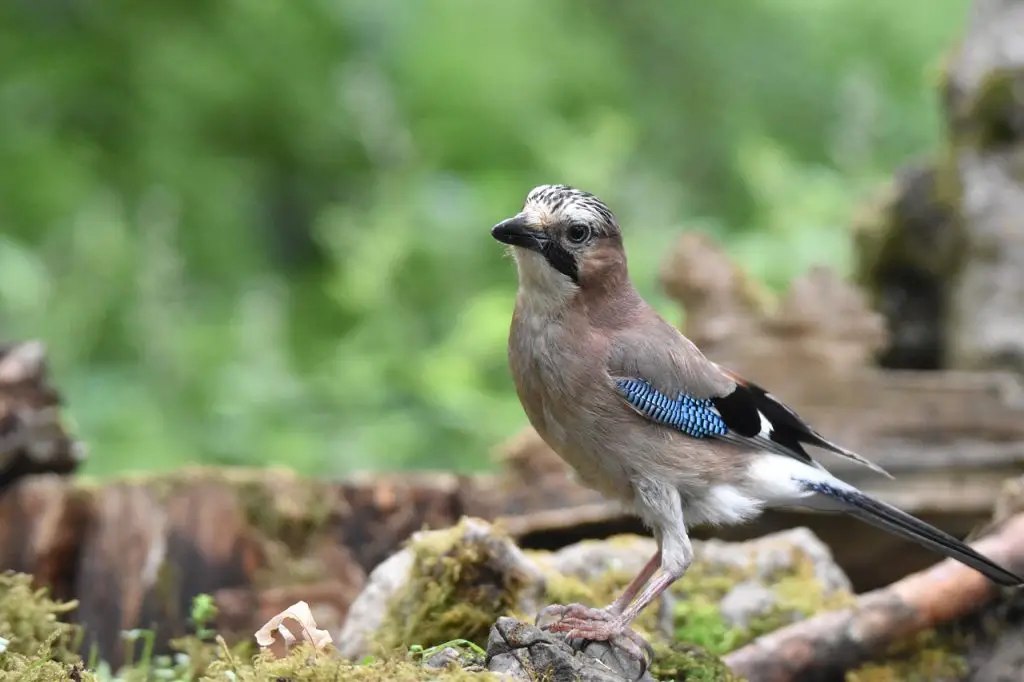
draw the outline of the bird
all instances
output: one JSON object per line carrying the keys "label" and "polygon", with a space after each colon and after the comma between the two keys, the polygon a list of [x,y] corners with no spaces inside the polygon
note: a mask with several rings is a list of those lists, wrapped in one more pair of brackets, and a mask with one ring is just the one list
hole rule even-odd
{"label": "bird", "polygon": [[808,450],[809,446],[889,475],[865,458],[825,438],[777,396],[706,357],[681,331],[661,317],[640,295],[630,279],[619,220],[595,194],[563,184],[533,187],[518,214],[493,226],[491,236],[505,245],[517,265],[518,289],[508,337],[508,361],[516,392],[527,419],[539,435],[572,469],[581,483],[626,506],[649,528],[656,541],[657,551],[617,599],[602,609],[581,604],[553,604],[542,609],[537,619],[553,619],[545,628],[570,637],[618,645],[640,656],[651,649],[631,627],[638,614],[685,574],[695,556],[688,530],[699,525],[729,525],[747,522],[771,507],[801,507],[816,511],[844,513],[966,564],[1000,586],[1020,586],[1024,580],[954,537],[832,475]]}

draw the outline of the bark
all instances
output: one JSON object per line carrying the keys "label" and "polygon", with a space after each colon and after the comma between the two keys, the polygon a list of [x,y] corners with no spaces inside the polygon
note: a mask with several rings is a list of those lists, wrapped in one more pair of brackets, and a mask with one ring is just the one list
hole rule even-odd
{"label": "bark", "polygon": [[[723,659],[732,670],[754,682],[789,682],[839,678],[843,672],[884,654],[892,645],[917,633],[958,619],[976,611],[999,594],[1000,589],[979,573],[954,560],[945,560],[931,568],[909,576],[887,587],[860,596],[853,607],[802,621],[768,634],[729,654]],[[994,532],[973,545],[978,551],[1017,573],[1024,573],[1024,514],[1018,514],[1002,522]]]}

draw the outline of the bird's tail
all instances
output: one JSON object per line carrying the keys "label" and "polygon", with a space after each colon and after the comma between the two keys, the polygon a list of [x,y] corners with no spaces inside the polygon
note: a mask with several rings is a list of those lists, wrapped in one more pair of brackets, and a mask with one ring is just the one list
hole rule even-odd
{"label": "bird's tail", "polygon": [[[947,557],[953,558],[978,571],[997,584],[1005,586],[1024,586],[1024,579],[983,556],[967,545],[951,535],[932,526],[897,508],[873,498],[849,486],[832,485],[828,483],[815,482],[807,484],[814,493],[830,502],[836,502],[842,511],[872,525],[925,546]],[[824,504],[819,508],[836,510],[836,505]]]}

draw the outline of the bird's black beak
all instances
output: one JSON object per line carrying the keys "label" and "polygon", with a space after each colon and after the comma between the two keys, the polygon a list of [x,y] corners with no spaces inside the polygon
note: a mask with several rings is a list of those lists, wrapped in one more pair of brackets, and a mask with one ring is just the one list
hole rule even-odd
{"label": "bird's black beak", "polygon": [[494,226],[491,231],[492,237],[498,241],[509,245],[521,247],[536,251],[542,251],[546,239],[543,233],[533,229],[529,226],[524,217],[520,215],[506,220]]}

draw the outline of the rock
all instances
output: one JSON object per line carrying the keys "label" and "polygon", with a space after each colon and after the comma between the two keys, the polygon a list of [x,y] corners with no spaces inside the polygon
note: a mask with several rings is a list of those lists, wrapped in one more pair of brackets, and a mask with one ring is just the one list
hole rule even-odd
{"label": "rock", "polygon": [[425,668],[442,670],[451,666],[456,666],[460,665],[460,654],[459,650],[453,647],[446,647],[431,655],[422,662]]}
{"label": "rock", "polygon": [[588,583],[610,571],[621,571],[636,575],[657,550],[657,545],[652,538],[633,536],[621,536],[600,541],[584,541],[568,546],[539,559],[562,574]]}
{"label": "rock", "polygon": [[451,529],[416,533],[411,539],[409,545],[372,572],[367,589],[354,601],[338,639],[340,652],[345,658],[358,659],[377,650],[389,651],[415,644],[430,646],[457,639],[465,639],[481,645],[486,642],[491,624],[500,616],[513,610],[525,613],[537,613],[547,588],[544,575],[508,537],[483,520],[467,517]]}
{"label": "rock", "polygon": [[640,682],[654,682],[654,678],[644,669],[642,663],[622,655],[620,651],[604,643],[591,642],[582,650],[575,650],[562,636],[542,631],[534,625],[524,623],[510,617],[501,617],[491,629],[487,645],[487,669],[492,672],[504,674],[518,680],[545,680],[549,682],[621,682],[625,680],[636,680]]}
{"label": "rock", "polygon": [[1024,4],[1008,0],[975,0],[967,30],[947,68],[944,97],[961,187],[959,214],[963,222],[965,262],[955,285],[948,328],[948,362],[952,368],[1024,370],[1024,278],[1019,277],[1024,265],[1024,233],[1020,229],[1020,216],[1024,210],[1024,184],[1021,171],[1024,157],[1024,99],[1021,94],[1024,73]]}
{"label": "rock", "polygon": [[[846,605],[852,598],[849,580],[833,558],[828,547],[806,528],[797,528],[734,544],[716,540],[694,541],[695,560],[686,575],[662,596],[656,607],[643,611],[634,626],[637,631],[654,641],[680,639],[696,642],[719,653],[768,630],[821,611]],[[593,606],[603,606],[615,599],[657,549],[653,539],[636,536],[617,536],[602,541],[584,541],[551,553],[533,552],[530,556],[548,575],[548,601],[555,604],[578,602]]]}
{"label": "rock", "polygon": [[671,590],[676,600],[673,630],[680,638],[712,646],[718,652],[730,649],[760,634],[819,612],[847,605],[853,599],[848,578],[834,560],[828,547],[806,528],[797,528],[738,543],[731,543],[714,540],[695,543],[695,561],[689,572]]}
{"label": "rock", "polygon": [[745,581],[732,588],[719,604],[721,614],[726,623],[731,626],[742,627],[748,623],[755,617],[765,615],[771,612],[777,606],[777,597],[771,589],[756,581]]}
{"label": "rock", "polygon": [[802,556],[810,561],[813,574],[826,592],[851,589],[849,580],[833,559],[830,549],[807,528],[795,528],[740,543],[731,543],[714,540],[704,541],[697,552],[699,560],[714,565],[745,570],[753,568],[755,577],[762,581],[771,581],[780,575],[793,570]]}
{"label": "rock", "polygon": [[364,589],[350,606],[348,615],[337,639],[339,653],[345,658],[356,661],[371,652],[373,635],[379,630],[391,599],[407,584],[414,562],[414,553],[407,548],[396,553],[376,567],[370,574]]}
{"label": "rock", "polygon": [[981,660],[977,661],[977,666],[971,678],[971,682],[1014,682],[1021,679],[1024,668],[1024,629],[1019,628],[1003,634]]}
{"label": "rock", "polygon": [[[657,550],[651,538],[629,535],[580,542],[553,552],[523,552],[498,528],[476,518],[465,518],[453,529],[416,533],[407,546],[371,572],[366,587],[350,607],[347,621],[336,639],[342,657],[356,661],[371,653],[388,661],[413,646],[428,647],[423,662],[429,668],[470,672],[480,667],[467,649],[487,644],[486,669],[518,679],[563,679],[608,680],[635,679],[643,674],[638,662],[608,643],[565,641],[564,635],[548,633],[530,623],[542,605],[577,603],[600,607],[612,602]],[[744,542],[694,541],[695,561],[684,577],[662,596],[659,607],[643,611],[633,628],[652,643],[658,653],[652,665],[668,672],[659,679],[726,680],[726,672],[717,656],[769,630],[820,611],[846,605],[851,598],[848,581],[825,545],[806,529],[799,528]],[[687,642],[686,647],[668,647],[670,641]]]}
{"label": "rock", "polygon": [[946,352],[946,331],[953,284],[964,260],[963,237],[956,207],[960,199],[959,180],[953,159],[947,154],[944,158],[914,163],[899,169],[883,193],[856,213],[852,221],[855,250],[855,279],[869,294],[873,307],[884,316],[889,334],[887,346],[879,356],[881,366],[896,369],[934,370],[943,366]]}

